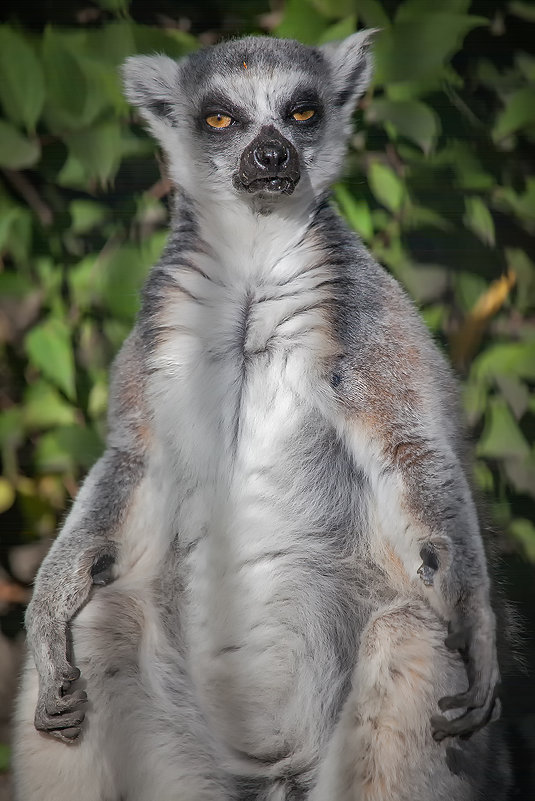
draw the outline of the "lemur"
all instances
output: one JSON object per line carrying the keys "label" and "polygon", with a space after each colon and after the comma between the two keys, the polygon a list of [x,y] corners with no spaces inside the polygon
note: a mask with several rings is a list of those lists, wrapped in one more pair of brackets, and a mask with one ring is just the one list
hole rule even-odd
{"label": "lemur", "polygon": [[226,42],[175,61],[163,55],[129,57],[124,67],[125,90],[165,152],[176,194],[168,243],[144,286],[140,314],[113,367],[106,451],[88,474],[62,530],[38,573],[26,619],[29,651],[16,713],[15,770],[17,801],[463,801],[507,797],[508,760],[495,719],[499,674],[486,559],[468,479],[455,380],[400,285],[379,266],[329,203],[330,187],[341,171],[355,105],[371,80],[370,31],[362,31],[339,43],[316,47],[261,36]]}

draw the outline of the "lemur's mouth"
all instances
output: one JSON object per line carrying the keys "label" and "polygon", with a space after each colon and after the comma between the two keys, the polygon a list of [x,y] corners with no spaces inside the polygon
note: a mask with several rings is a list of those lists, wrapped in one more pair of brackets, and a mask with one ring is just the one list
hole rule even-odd
{"label": "lemur's mouth", "polygon": [[266,193],[272,195],[282,194],[291,195],[295,188],[299,179],[295,180],[287,176],[269,176],[255,179],[249,182],[245,182],[237,173],[233,181],[235,188],[251,194],[258,193]]}

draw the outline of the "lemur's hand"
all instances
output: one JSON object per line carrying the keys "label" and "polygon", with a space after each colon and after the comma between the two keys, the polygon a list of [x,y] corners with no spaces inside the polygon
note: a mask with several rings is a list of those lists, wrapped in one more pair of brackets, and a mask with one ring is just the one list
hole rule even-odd
{"label": "lemur's hand", "polygon": [[66,624],[51,625],[44,609],[37,607],[34,599],[29,617],[30,627],[28,639],[33,655],[39,677],[39,692],[34,721],[36,729],[52,736],[66,743],[70,743],[79,736],[85,713],[79,708],[87,701],[87,694],[82,689],[73,689],[72,685],[80,676],[80,670],[72,664]]}
{"label": "lemur's hand", "polygon": [[87,694],[82,690],[72,690],[71,685],[80,677],[80,671],[64,660],[54,673],[40,678],[39,695],[34,720],[36,729],[52,736],[66,743],[71,743],[79,736],[84,718],[84,713],[79,707],[87,701]]}
{"label": "lemur's hand", "polygon": [[491,721],[499,717],[500,705],[498,698],[500,676],[496,652],[495,635],[495,622],[493,612],[481,601],[482,605],[476,613],[450,626],[450,633],[446,641],[447,647],[460,652],[465,662],[469,685],[467,691],[454,696],[442,698],[438,703],[442,711],[462,708],[466,710],[463,714],[450,720],[443,716],[437,715],[431,719],[434,739],[440,741],[447,737],[457,736],[468,737]]}

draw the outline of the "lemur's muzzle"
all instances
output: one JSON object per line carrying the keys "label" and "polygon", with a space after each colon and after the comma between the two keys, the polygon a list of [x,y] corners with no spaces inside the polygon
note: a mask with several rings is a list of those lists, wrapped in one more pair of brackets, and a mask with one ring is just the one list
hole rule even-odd
{"label": "lemur's muzzle", "polygon": [[300,178],[300,170],[298,153],[293,145],[273,126],[264,126],[258,135],[243,152],[240,162],[239,171],[235,175],[233,181],[236,188],[252,193],[261,192],[266,192],[274,194],[292,194]]}

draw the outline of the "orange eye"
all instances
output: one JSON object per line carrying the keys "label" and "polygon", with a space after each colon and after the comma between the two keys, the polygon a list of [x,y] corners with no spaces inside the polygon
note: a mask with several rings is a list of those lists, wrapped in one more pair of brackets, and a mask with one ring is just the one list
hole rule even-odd
{"label": "orange eye", "polygon": [[316,113],[314,109],[304,109],[306,110],[296,111],[291,116],[297,121],[306,121],[312,118]]}
{"label": "orange eye", "polygon": [[211,127],[216,128],[226,128],[230,126],[232,122],[232,118],[228,115],[221,113],[216,114],[207,116],[205,119],[206,123]]}

